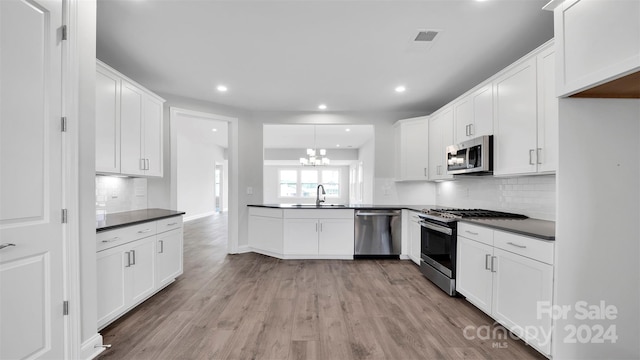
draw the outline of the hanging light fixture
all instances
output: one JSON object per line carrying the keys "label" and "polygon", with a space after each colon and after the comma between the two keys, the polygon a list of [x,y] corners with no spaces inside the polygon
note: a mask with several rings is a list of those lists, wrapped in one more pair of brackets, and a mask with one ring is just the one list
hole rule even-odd
{"label": "hanging light fixture", "polygon": [[314,125],[314,147],[306,150],[307,157],[300,157],[300,164],[304,166],[315,166],[330,165],[330,159],[326,155],[326,149],[317,149],[316,138],[316,125]]}

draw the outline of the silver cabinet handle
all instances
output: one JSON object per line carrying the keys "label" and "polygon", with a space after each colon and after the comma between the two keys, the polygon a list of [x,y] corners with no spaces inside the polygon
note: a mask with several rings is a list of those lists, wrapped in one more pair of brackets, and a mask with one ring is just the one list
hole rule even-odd
{"label": "silver cabinet handle", "polygon": [[469,125],[469,136],[472,136],[474,133],[473,124],[469,124],[468,127]]}
{"label": "silver cabinet handle", "polygon": [[140,166],[139,164],[140,170],[145,170],[145,165],[146,167],[145,160],[146,159],[142,158],[140,160]]}
{"label": "silver cabinet handle", "polygon": [[315,226],[315,231],[318,232],[318,223],[316,223]]}
{"label": "silver cabinet handle", "polygon": [[124,267],[130,267],[131,265],[131,256],[130,252],[126,252],[127,256],[127,265]]}
{"label": "silver cabinet handle", "polygon": [[471,235],[475,235],[476,236],[480,234],[478,233],[466,230],[465,231],[465,232],[471,234]]}
{"label": "silver cabinet handle", "polygon": [[427,169],[425,166],[424,171],[424,177],[427,177]]}
{"label": "silver cabinet handle", "polygon": [[371,212],[356,212],[356,216],[398,216],[401,214],[397,213],[385,213],[379,212],[381,213]]}
{"label": "silver cabinet handle", "polygon": [[323,223],[320,223],[320,232],[324,231],[323,230]]}
{"label": "silver cabinet handle", "polygon": [[132,261],[131,265],[136,265],[136,263],[135,250],[131,250],[132,256]]}
{"label": "silver cabinet handle", "polygon": [[494,262],[496,258],[497,257],[493,256],[491,258],[491,272],[496,272],[495,269],[495,264]]}
{"label": "silver cabinet handle", "polygon": [[151,229],[144,229],[146,230],[141,230],[137,232],[141,234],[143,233],[147,233],[151,231]]}
{"label": "silver cabinet handle", "polygon": [[173,222],[175,223],[170,223],[166,225],[168,226],[174,226],[178,224],[177,222]]}
{"label": "silver cabinet handle", "polygon": [[542,148],[537,148],[537,155],[536,153],[537,160],[537,164],[542,164],[541,160],[542,156],[541,157]]}
{"label": "silver cabinet handle", "polygon": [[120,237],[114,237],[114,238],[103,240],[102,239],[102,243],[107,243],[115,241],[120,239]]}
{"label": "silver cabinet handle", "polygon": [[149,170],[150,168],[150,163],[149,159],[146,159],[146,170]]}
{"label": "silver cabinet handle", "polygon": [[534,161],[533,160],[533,154],[535,150],[536,149],[530,149],[529,152],[529,164],[531,165],[535,165]]}
{"label": "silver cabinet handle", "polygon": [[515,247],[521,248],[525,248],[528,246],[516,244],[511,242],[507,242],[508,245],[511,245]]}
{"label": "silver cabinet handle", "polygon": [[162,248],[164,248],[163,244],[164,242],[163,240],[159,240],[160,245],[160,249],[159,253],[164,253],[164,249]]}
{"label": "silver cabinet handle", "polygon": [[3,243],[5,244],[0,244],[0,249],[2,249],[8,247],[13,247],[11,246],[15,247],[16,245],[12,243]]}
{"label": "silver cabinet handle", "polygon": [[486,254],[485,257],[485,269],[487,270],[491,270],[489,263],[489,259],[491,258],[491,254]]}

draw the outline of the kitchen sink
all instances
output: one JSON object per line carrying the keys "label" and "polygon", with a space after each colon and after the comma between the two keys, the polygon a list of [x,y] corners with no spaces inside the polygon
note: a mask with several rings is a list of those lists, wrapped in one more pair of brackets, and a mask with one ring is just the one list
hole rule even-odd
{"label": "kitchen sink", "polygon": [[323,204],[319,205],[311,204],[282,204],[283,206],[295,208],[346,208],[347,206],[348,205],[340,204]]}

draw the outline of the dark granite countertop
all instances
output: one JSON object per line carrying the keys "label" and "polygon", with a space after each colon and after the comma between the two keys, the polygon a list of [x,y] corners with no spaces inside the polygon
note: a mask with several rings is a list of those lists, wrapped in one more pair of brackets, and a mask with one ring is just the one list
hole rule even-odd
{"label": "dark granite countertop", "polygon": [[330,204],[317,206],[313,204],[302,204],[304,205],[296,204],[251,204],[250,207],[259,207],[279,209],[343,209],[366,210],[384,209],[385,210],[400,210],[404,209],[418,211],[429,208],[441,208],[441,206],[431,205],[383,205],[361,204],[332,205]]}
{"label": "dark granite countertop", "polygon": [[186,212],[154,208],[153,208],[151,209],[135,210],[131,211],[107,214],[102,218],[96,218],[96,232],[100,232],[122,227],[153,221],[171,217],[184,215]]}
{"label": "dark granite countertop", "polygon": [[464,219],[460,221],[476,225],[484,226],[517,234],[539,238],[543,240],[555,240],[555,223],[556,222],[529,218],[530,219]]}

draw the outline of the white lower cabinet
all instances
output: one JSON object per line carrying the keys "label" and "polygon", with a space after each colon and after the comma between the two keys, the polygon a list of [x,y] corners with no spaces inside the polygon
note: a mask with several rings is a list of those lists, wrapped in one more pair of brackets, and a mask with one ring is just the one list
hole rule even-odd
{"label": "white lower cabinet", "polygon": [[261,207],[249,207],[249,246],[253,251],[267,255],[285,259],[352,259],[354,252],[354,211],[349,209],[280,209]]}
{"label": "white lower cabinet", "polygon": [[421,230],[420,219],[417,212],[411,211],[410,212],[408,225],[409,229],[409,256],[412,261],[418,265],[420,265],[421,241]]}
{"label": "white lower cabinet", "polygon": [[[458,233],[457,264],[457,277],[456,290],[469,301],[543,354],[551,355],[551,319],[549,315],[539,313],[539,304],[551,305],[553,290],[553,242],[546,241],[504,232],[460,223]],[[473,239],[463,236],[463,234],[483,234]]]}
{"label": "white lower cabinet", "polygon": [[178,230],[172,230],[158,235],[156,242],[156,279],[159,287],[161,287],[173,281],[178,276],[182,274],[183,270],[183,258],[182,254],[183,244],[183,233],[182,228]]}
{"label": "white lower cabinet", "polygon": [[97,260],[98,285],[98,327],[105,325],[132,305],[146,298],[153,293],[155,285],[154,236],[99,252]]}
{"label": "white lower cabinet", "polygon": [[284,255],[288,257],[308,256],[317,257],[352,257],[354,252],[354,227],[353,210],[286,210],[284,216]]}
{"label": "white lower cabinet", "polygon": [[98,329],[101,329],[170,283],[178,276],[182,274],[183,238],[182,221],[181,217],[175,217],[170,219],[130,226],[109,231],[98,233],[97,271],[98,295]]}

